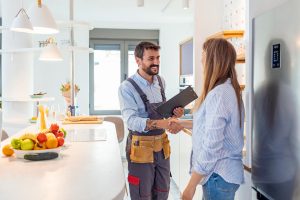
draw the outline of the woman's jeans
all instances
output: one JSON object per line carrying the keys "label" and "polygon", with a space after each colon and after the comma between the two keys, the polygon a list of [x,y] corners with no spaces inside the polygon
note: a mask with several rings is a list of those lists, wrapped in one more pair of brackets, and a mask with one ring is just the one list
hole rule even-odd
{"label": "woman's jeans", "polygon": [[213,173],[208,180],[203,186],[203,200],[234,200],[235,193],[239,187],[239,185],[237,184],[229,183],[225,181],[222,177],[215,173]]}

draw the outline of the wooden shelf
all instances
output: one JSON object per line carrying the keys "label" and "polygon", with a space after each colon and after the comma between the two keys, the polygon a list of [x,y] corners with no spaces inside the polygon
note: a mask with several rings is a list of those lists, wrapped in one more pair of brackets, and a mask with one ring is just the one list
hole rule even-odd
{"label": "wooden shelf", "polygon": [[222,31],[214,34],[208,37],[207,39],[216,38],[222,38],[226,39],[231,38],[240,38],[244,36],[244,30],[224,30],[226,31]]}
{"label": "wooden shelf", "polygon": [[240,85],[241,90],[244,90],[245,89],[245,85]]}
{"label": "wooden shelf", "polygon": [[238,64],[242,63],[245,63],[245,54],[241,54],[237,55],[236,63],[240,63]]}

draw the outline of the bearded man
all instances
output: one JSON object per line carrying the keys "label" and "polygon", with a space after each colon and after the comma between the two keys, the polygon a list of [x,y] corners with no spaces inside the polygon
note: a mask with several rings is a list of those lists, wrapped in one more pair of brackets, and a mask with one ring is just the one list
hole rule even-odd
{"label": "bearded man", "polygon": [[[170,144],[165,129],[170,129],[170,133],[177,133],[183,128],[175,125],[170,128],[168,119],[164,119],[156,110],[157,107],[166,101],[165,92],[165,82],[163,78],[158,75],[160,64],[160,46],[154,44],[149,42],[140,42],[135,49],[135,58],[138,68],[136,73],[121,84],[119,88],[119,96],[121,112],[124,120],[127,125],[129,132],[126,147],[126,153],[128,164],[128,178],[131,200],[151,200],[155,199],[160,200],[168,200],[170,181]],[[176,118],[183,116],[183,108],[175,108],[173,113]]]}

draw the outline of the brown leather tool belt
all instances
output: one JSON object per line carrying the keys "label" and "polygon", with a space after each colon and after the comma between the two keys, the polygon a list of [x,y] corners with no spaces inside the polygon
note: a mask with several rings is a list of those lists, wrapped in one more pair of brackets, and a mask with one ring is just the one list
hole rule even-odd
{"label": "brown leather tool belt", "polygon": [[131,144],[130,158],[132,162],[139,163],[152,163],[154,160],[153,152],[159,152],[163,150],[164,155],[167,160],[170,156],[170,143],[168,137],[166,133],[162,133],[164,134],[153,136],[148,136],[132,135]]}

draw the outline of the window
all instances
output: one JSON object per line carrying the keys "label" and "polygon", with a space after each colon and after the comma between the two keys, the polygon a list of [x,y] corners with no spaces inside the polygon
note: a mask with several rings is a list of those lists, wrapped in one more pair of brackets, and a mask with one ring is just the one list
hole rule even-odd
{"label": "window", "polygon": [[141,41],[150,41],[158,44],[157,40],[141,39],[136,40],[132,39],[107,39],[90,39],[90,46],[94,49],[94,53],[91,57],[90,66],[90,114],[103,115],[107,115],[120,114],[120,108],[118,94],[118,90],[120,83],[126,79],[131,76],[137,71],[138,67],[135,61],[134,50],[137,44]]}

